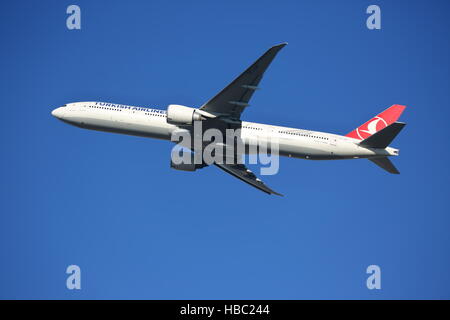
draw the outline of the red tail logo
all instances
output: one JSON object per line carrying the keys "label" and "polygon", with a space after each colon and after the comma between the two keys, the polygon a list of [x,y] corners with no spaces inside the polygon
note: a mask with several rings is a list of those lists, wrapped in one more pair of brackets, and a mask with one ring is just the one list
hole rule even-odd
{"label": "red tail logo", "polygon": [[366,139],[375,133],[381,130],[391,124],[395,122],[400,116],[406,107],[401,105],[394,105],[392,106],[357,128],[346,135],[348,137],[354,138],[360,140]]}

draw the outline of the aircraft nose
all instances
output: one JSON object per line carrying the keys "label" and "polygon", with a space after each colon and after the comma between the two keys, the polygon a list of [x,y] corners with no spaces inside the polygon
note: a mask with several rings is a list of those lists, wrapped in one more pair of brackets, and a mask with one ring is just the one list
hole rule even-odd
{"label": "aircraft nose", "polygon": [[52,116],[54,116],[56,118],[60,119],[63,115],[63,111],[61,107],[55,109],[51,112]]}

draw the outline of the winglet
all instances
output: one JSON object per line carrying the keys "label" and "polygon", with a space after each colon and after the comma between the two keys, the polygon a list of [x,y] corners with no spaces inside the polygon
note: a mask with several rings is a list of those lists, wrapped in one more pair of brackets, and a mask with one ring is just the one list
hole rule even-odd
{"label": "winglet", "polygon": [[269,49],[266,52],[266,53],[272,51],[272,50],[276,50],[278,51],[280,50],[288,44],[287,42],[284,42],[273,46]]}

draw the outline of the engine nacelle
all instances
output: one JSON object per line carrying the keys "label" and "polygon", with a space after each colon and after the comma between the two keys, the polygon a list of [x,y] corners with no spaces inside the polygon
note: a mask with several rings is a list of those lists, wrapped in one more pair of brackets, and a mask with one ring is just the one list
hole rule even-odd
{"label": "engine nacelle", "polygon": [[[173,150],[171,156],[170,167],[176,170],[187,171],[195,171],[204,167],[207,166],[205,163],[197,164],[195,162],[195,157],[194,153],[180,149],[182,150]],[[176,162],[172,161],[176,158]]]}
{"label": "engine nacelle", "polygon": [[174,170],[189,171],[195,171],[204,167],[204,165],[200,164],[193,164],[195,163],[187,164],[183,163],[179,164],[174,164],[171,160],[171,168],[176,169]]}
{"label": "engine nacelle", "polygon": [[173,124],[191,124],[195,121],[202,120],[202,116],[198,113],[197,109],[184,106],[180,105],[172,105],[167,106],[167,122]]}

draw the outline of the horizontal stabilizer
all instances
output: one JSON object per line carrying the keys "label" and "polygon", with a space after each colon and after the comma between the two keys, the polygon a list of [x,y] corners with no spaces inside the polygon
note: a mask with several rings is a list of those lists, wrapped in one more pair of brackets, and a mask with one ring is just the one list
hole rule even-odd
{"label": "horizontal stabilizer", "polygon": [[382,157],[380,158],[369,158],[370,162],[371,161],[386,171],[393,174],[398,174],[400,173],[390,160],[390,159],[386,157]]}
{"label": "horizontal stabilizer", "polygon": [[360,142],[360,145],[363,146],[373,148],[379,148],[383,149],[387,147],[393,140],[403,128],[407,124],[399,122],[395,122],[390,125],[375,133],[366,139]]}

